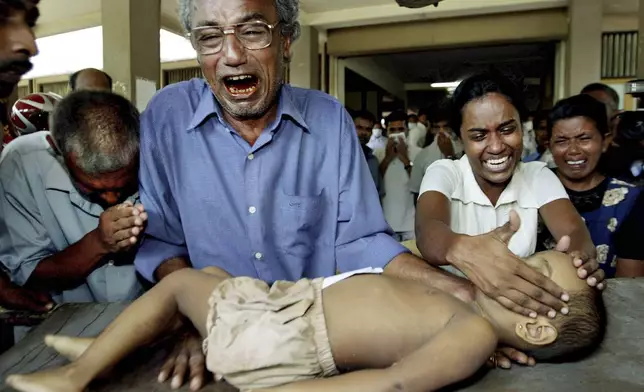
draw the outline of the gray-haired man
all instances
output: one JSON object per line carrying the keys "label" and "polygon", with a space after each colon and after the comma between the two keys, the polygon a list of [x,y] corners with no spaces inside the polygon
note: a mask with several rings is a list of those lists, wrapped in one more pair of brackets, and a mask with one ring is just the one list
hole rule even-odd
{"label": "gray-haired man", "polygon": [[50,292],[57,302],[121,301],[135,298],[142,290],[128,254],[136,245],[147,217],[141,206],[133,205],[137,196],[137,179],[139,148],[139,114],[129,101],[122,97],[108,92],[84,91],[71,94],[59,103],[55,111],[51,132],[39,132],[19,138],[7,146],[0,160],[0,206],[2,210],[0,221],[8,229],[0,234],[0,259],[14,282],[22,286]]}

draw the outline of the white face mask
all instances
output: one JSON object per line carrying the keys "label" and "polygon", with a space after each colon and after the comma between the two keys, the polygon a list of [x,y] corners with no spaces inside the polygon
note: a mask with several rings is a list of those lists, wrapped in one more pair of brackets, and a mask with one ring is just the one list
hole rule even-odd
{"label": "white face mask", "polygon": [[377,138],[381,137],[382,135],[382,129],[380,128],[373,128],[372,133],[373,136]]}
{"label": "white face mask", "polygon": [[406,142],[407,140],[406,136],[404,132],[400,132],[400,133],[393,134],[389,136],[395,143],[399,143],[401,141]]}

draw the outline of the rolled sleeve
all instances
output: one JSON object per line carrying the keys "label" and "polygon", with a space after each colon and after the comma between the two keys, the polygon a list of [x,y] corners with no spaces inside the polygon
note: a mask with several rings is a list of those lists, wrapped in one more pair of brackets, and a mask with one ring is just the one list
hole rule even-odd
{"label": "rolled sleeve", "polygon": [[30,191],[28,183],[17,161],[20,157],[7,155],[0,165],[1,193],[0,198],[0,261],[3,265],[5,270],[13,282],[22,286],[27,282],[40,261],[56,253],[56,249],[48,234],[38,210],[36,201]]}
{"label": "rolled sleeve", "polygon": [[342,125],[339,178],[339,206],[336,241],[336,259],[339,270],[343,272],[369,267],[384,267],[393,259],[400,254],[409,252],[406,248],[393,239],[391,229],[385,220],[377,191],[368,168],[356,135],[353,123],[345,111]]}
{"label": "rolled sleeve", "polygon": [[141,144],[139,182],[139,190],[142,203],[148,215],[148,224],[146,228],[146,235],[135,259],[135,265],[138,272],[151,282],[155,281],[154,272],[165,261],[171,258],[188,255],[179,212],[165,171],[163,155],[154,140],[162,130],[155,128],[155,124],[161,123],[154,121],[155,112],[162,108],[154,107],[154,100],[150,107],[143,114],[141,120]]}

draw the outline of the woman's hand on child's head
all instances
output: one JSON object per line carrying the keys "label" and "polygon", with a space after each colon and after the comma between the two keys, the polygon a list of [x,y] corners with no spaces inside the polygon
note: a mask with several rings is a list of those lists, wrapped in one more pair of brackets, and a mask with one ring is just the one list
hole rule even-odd
{"label": "woman's hand on child's head", "polygon": [[484,293],[515,313],[534,318],[539,314],[546,315],[551,318],[556,317],[558,311],[567,314],[567,308],[565,302],[569,297],[567,293],[550,279],[533,269],[509,250],[508,245],[511,238],[519,229],[520,221],[518,214],[512,210],[509,222],[489,233],[476,236],[465,236],[458,245],[454,245],[456,250],[450,262],[458,268]]}

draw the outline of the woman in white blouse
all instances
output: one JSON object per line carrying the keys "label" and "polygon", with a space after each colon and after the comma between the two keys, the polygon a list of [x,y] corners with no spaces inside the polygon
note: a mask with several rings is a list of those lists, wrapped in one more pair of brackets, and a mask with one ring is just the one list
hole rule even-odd
{"label": "woman in white blouse", "polygon": [[595,249],[585,225],[569,199],[559,179],[541,162],[521,163],[523,104],[521,93],[512,82],[503,77],[490,74],[483,74],[469,78],[461,83],[452,97],[452,128],[459,133],[464,145],[465,155],[459,160],[439,160],[428,168],[423,180],[417,207],[416,224],[417,245],[424,258],[434,265],[452,265],[460,270],[479,288],[507,308],[530,317],[540,314],[556,317],[558,311],[567,315],[568,309],[565,304],[569,297],[562,289],[524,264],[520,259],[534,254],[537,238],[537,226],[539,215],[559,243],[558,249],[570,253],[573,261],[579,269],[578,275],[590,285],[602,290],[604,276],[595,259]]}

